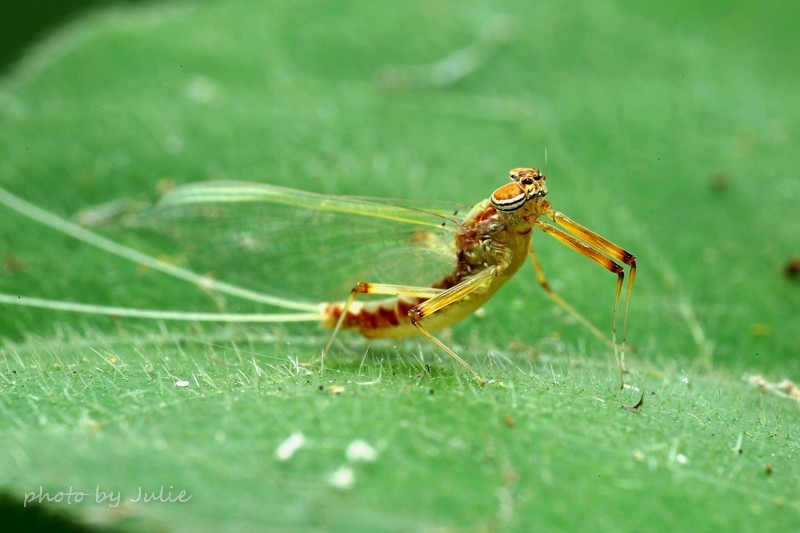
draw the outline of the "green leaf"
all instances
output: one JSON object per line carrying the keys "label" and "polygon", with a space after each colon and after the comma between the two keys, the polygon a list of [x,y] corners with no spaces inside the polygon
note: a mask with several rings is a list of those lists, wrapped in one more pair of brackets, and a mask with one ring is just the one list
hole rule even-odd
{"label": "green leaf", "polygon": [[[410,530],[448,529],[795,530],[800,506],[797,391],[800,284],[783,270],[800,252],[796,137],[800,131],[796,62],[800,51],[790,7],[778,2],[646,4],[604,1],[587,3],[473,2],[181,2],[105,8],[77,20],[38,45],[0,85],[0,186],[61,216],[71,217],[88,208],[150,202],[170,184],[216,179],[251,180],[316,192],[477,203],[506,181],[509,168],[536,165],[548,173],[549,199],[557,209],[636,254],[639,267],[628,325],[630,389],[620,393],[614,354],[543,295],[531,270],[524,269],[476,316],[442,333],[444,340],[492,382],[483,388],[425,339],[373,343],[342,333],[323,370],[312,364],[329,335],[315,325],[211,326],[120,320],[6,306],[0,310],[2,477],[6,501],[35,503],[86,524],[141,530],[319,529]],[[3,208],[0,218],[0,293],[153,309],[256,311],[96,250]],[[610,329],[615,277],[539,233],[535,245],[552,286],[602,330]],[[159,247],[158,236],[112,224],[103,234],[145,251]],[[361,440],[376,454],[372,461],[348,459],[347,449]],[[275,457],[283,442],[301,433],[303,445],[288,459]],[[266,266],[243,260],[231,268],[262,269],[266,286],[282,286]],[[307,275],[336,284],[330,273],[312,271]],[[156,501],[137,502],[141,490]]]}

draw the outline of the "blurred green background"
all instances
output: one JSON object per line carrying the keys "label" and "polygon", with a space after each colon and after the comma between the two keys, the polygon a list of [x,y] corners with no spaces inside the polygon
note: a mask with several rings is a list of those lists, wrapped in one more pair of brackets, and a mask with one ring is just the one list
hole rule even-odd
{"label": "blurred green background", "polygon": [[[443,335],[448,343],[497,383],[481,390],[425,342],[371,343],[344,337],[326,375],[302,372],[288,362],[311,360],[327,337],[315,327],[203,328],[82,317],[5,307],[0,317],[6,367],[2,408],[8,445],[20,451],[2,461],[8,494],[15,498],[32,487],[107,486],[128,492],[143,484],[189,486],[196,498],[194,506],[129,506],[122,512],[95,505],[53,507],[85,522],[174,530],[192,526],[381,527],[389,529],[507,529],[606,526],[616,529],[796,527],[799,508],[796,400],[761,392],[742,377],[762,374],[768,383],[800,379],[796,330],[800,313],[800,285],[784,269],[800,253],[796,140],[800,123],[796,63],[800,46],[788,7],[780,2],[644,5],[634,2],[403,2],[237,2],[118,4],[90,12],[33,47],[6,76],[0,89],[0,185],[65,217],[114,200],[151,201],[166,184],[211,179],[249,179],[321,192],[478,202],[504,181],[515,166],[546,166],[553,206],[637,254],[639,269],[630,318],[631,366],[647,397],[644,410],[634,414],[619,408],[639,399],[634,390],[618,396],[614,363],[607,349],[540,294],[532,272],[524,270],[486,306],[485,316],[469,319]],[[111,257],[3,211],[1,292],[116,305],[216,311],[223,304],[211,296]],[[610,325],[613,276],[539,235],[536,248],[554,287],[603,330]],[[380,448],[380,460],[357,473],[355,488],[339,492],[327,483],[349,441],[362,437]],[[309,435],[311,452],[290,465],[276,464],[271,453],[294,430]],[[110,225],[105,234],[145,250],[180,256],[153,236]],[[274,265],[250,264],[245,256],[234,264],[221,264],[214,273],[252,271],[271,286]],[[312,282],[335,285],[330,272],[314,272]],[[175,380],[191,376],[192,388],[176,388]],[[326,393],[332,384],[346,385],[342,396]],[[424,361],[433,363],[433,376],[420,376]],[[232,312],[253,308],[226,300]]]}
{"label": "blurred green background", "polygon": [[122,3],[136,3],[136,0],[71,0],[67,1],[51,0],[33,0],[28,2],[17,4],[0,21],[0,72],[8,72],[11,67],[24,56],[25,51],[39,40],[44,38],[51,32],[67,21],[77,17],[83,12],[91,8]]}

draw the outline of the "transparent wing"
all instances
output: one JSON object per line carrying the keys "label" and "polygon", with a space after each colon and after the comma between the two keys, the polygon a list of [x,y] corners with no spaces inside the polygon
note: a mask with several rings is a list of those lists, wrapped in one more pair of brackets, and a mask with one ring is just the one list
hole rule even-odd
{"label": "transparent wing", "polygon": [[182,186],[168,193],[145,217],[146,224],[168,238],[158,253],[166,255],[183,267],[225,282],[272,295],[316,301],[343,300],[357,281],[365,281],[428,286],[453,269],[456,261],[455,232],[466,209],[451,203],[369,198],[317,194],[265,184],[241,182],[210,182]]}

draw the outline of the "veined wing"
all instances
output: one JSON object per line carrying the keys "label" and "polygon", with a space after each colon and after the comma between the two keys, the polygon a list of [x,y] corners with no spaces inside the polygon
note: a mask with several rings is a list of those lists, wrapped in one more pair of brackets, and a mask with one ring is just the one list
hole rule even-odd
{"label": "veined wing", "polygon": [[247,203],[254,202],[290,206],[324,212],[339,213],[391,220],[408,224],[436,227],[448,222],[456,222],[455,218],[466,206],[441,201],[436,202],[408,199],[385,199],[362,196],[350,196],[315,193],[262,183],[229,181],[213,181],[185,185],[168,192],[160,201],[159,206],[165,208],[186,205],[238,203]]}
{"label": "veined wing", "polygon": [[312,301],[343,300],[356,282],[363,281],[429,286],[455,267],[454,233],[467,208],[446,202],[430,202],[318,194],[265,184],[242,182],[208,182],[182,186],[166,194],[147,218],[173,240],[173,249],[164,252],[174,255],[179,250],[178,259],[184,267],[245,288],[285,297],[302,297]]}

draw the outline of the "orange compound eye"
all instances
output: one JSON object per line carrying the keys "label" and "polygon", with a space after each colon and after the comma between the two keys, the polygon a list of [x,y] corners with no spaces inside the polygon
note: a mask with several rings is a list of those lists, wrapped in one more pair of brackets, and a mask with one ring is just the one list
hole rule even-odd
{"label": "orange compound eye", "polygon": [[491,196],[491,203],[498,211],[509,212],[519,209],[528,199],[526,192],[517,182],[513,182],[496,189]]}

